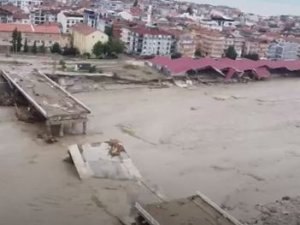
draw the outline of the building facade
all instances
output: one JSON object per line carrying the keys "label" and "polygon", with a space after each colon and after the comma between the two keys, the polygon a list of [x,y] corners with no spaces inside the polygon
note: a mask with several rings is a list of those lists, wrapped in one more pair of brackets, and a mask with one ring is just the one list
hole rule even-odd
{"label": "building facade", "polygon": [[0,45],[2,49],[9,49],[11,45],[12,33],[15,29],[16,29],[22,33],[22,39],[24,43],[26,39],[27,40],[28,46],[32,46],[35,41],[38,47],[44,44],[44,46],[48,48],[50,47],[56,42],[63,46],[63,41],[60,30],[59,26],[57,24],[41,25],[36,25],[36,26],[29,24],[10,24],[6,23],[6,24],[1,23],[0,26]]}
{"label": "building facade", "polygon": [[274,42],[269,45],[267,53],[267,57],[270,59],[277,60],[294,60],[299,58],[298,53],[300,45],[298,43],[286,42],[280,42],[278,43]]}
{"label": "building facade", "polygon": [[83,23],[83,15],[77,12],[65,11],[61,11],[57,16],[57,22],[61,24],[62,28],[62,32],[65,33],[70,33],[70,28],[76,24],[81,23]]}
{"label": "building facade", "polygon": [[157,55],[170,55],[175,52],[175,45],[176,41],[175,37],[166,31],[151,27],[134,27],[130,28],[123,28],[122,31],[121,40],[125,43],[126,51],[129,54],[144,56]]}
{"label": "building facade", "polygon": [[200,49],[203,55],[205,56],[209,56],[213,58],[220,58],[224,55],[225,43],[225,36],[219,32],[215,31],[209,31],[200,36],[202,40],[201,42]]}
{"label": "building facade", "polygon": [[78,48],[80,54],[88,53],[92,54],[93,49],[94,45],[98,42],[104,43],[108,42],[109,38],[105,33],[101,31],[84,24],[75,24],[71,29],[74,47]]}
{"label": "building facade", "polygon": [[32,24],[39,24],[50,23],[57,22],[57,16],[60,11],[59,9],[43,9],[37,8],[39,9],[34,9],[30,11],[30,20]]}
{"label": "building facade", "polygon": [[43,2],[43,0],[2,0],[0,1],[1,5],[2,5],[10,3],[22,9],[26,9],[26,8],[34,6],[38,6],[42,4]]}

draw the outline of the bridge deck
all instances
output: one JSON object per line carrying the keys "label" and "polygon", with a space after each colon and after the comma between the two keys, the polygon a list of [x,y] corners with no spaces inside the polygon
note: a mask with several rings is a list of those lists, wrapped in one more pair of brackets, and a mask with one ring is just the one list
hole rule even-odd
{"label": "bridge deck", "polygon": [[21,73],[18,69],[18,71],[2,71],[3,76],[19,90],[26,98],[46,119],[51,121],[60,120],[84,119],[86,115],[90,113],[90,110],[86,106],[63,89],[53,81],[45,75],[35,70],[29,70],[24,69]]}

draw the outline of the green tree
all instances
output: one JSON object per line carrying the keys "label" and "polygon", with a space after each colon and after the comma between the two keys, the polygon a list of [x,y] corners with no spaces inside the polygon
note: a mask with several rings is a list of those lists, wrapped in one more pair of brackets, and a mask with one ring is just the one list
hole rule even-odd
{"label": "green tree", "polygon": [[229,46],[228,49],[225,50],[225,57],[235,60],[236,59],[238,55],[234,47],[235,46]]}
{"label": "green tree", "polygon": [[258,60],[260,59],[259,55],[256,53],[250,53],[245,55],[244,54],[244,58],[245,58],[257,61]]}
{"label": "green tree", "polygon": [[98,41],[93,47],[93,53],[96,57],[100,57],[101,55],[105,54],[105,45],[103,45],[101,41]]}
{"label": "green tree", "polygon": [[200,49],[196,49],[195,54],[194,52],[195,57],[203,57],[202,54],[201,50]]}
{"label": "green tree", "polygon": [[18,32],[17,28],[12,32],[12,36],[11,45],[12,43],[11,50],[13,52],[17,52],[17,46]]}
{"label": "green tree", "polygon": [[105,34],[106,34],[110,37],[114,36],[113,35],[113,27],[111,26],[105,26],[105,31],[104,29]]}
{"label": "green tree", "polygon": [[24,44],[23,52],[26,53],[29,51],[28,42],[26,37]]}
{"label": "green tree", "polygon": [[39,46],[39,52],[42,53],[46,53],[46,49],[44,41],[43,41],[41,46]]}
{"label": "green tree", "polygon": [[17,37],[16,44],[17,52],[20,52],[22,47],[22,36],[21,32],[17,32]]}
{"label": "green tree", "polygon": [[59,44],[60,43],[55,42],[52,46],[51,49],[51,53],[56,53],[61,54],[62,50],[61,52],[61,48]]}
{"label": "green tree", "polygon": [[106,43],[107,47],[107,54],[109,55],[113,53],[118,54],[122,53],[124,50],[124,46],[123,42],[120,41],[120,40],[113,38],[109,40],[110,41]]}
{"label": "green tree", "polygon": [[31,52],[34,54],[38,53],[37,52],[37,44],[35,40],[31,49]]}

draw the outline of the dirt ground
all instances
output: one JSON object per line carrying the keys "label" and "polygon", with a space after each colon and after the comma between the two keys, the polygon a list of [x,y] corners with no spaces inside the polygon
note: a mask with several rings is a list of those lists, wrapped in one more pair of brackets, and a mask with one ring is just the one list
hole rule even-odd
{"label": "dirt ground", "polygon": [[145,87],[107,86],[103,91],[84,93],[74,95],[92,109],[87,136],[73,135],[68,136],[49,146],[35,136],[39,131],[39,125],[21,123],[15,117],[13,108],[5,107],[0,108],[0,190],[0,212],[1,224],[8,225],[21,224],[42,225],[63,224],[120,224],[114,216],[124,216],[129,213],[129,206],[137,199],[145,202],[154,200],[150,193],[132,183],[97,179],[80,182],[71,165],[63,161],[67,154],[67,145],[75,143],[84,143],[92,141],[103,141],[113,138],[121,140],[147,182],[159,192],[171,199],[189,196],[197,191],[201,191],[233,215],[243,222],[253,223],[261,213],[261,206],[275,201],[285,196],[299,197],[300,183],[300,174],[298,170],[300,158],[299,144],[300,122],[300,79],[286,79],[244,84],[204,86],[188,89],[175,88],[151,89]]}

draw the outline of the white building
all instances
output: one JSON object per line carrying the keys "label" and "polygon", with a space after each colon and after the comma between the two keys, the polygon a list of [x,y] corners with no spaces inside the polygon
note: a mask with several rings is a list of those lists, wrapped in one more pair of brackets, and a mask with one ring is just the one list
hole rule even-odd
{"label": "white building", "polygon": [[60,11],[59,9],[42,9],[36,8],[38,9],[32,9],[30,12],[30,20],[32,24],[41,24],[46,23],[57,22],[57,16]]}
{"label": "white building", "polygon": [[147,27],[136,27],[132,28],[122,28],[121,40],[125,43],[126,51],[127,53],[132,54],[144,56],[157,55],[169,55],[173,53],[175,49],[175,38],[169,33],[165,31],[161,30],[157,28]]}
{"label": "white building", "polygon": [[298,54],[300,45],[298,43],[288,42],[280,42],[278,43],[274,42],[269,45],[267,53],[267,57],[270,59],[283,60],[294,60],[299,58]]}
{"label": "white building", "polygon": [[22,9],[27,9],[29,7],[41,5],[43,2],[43,0],[0,0],[0,4],[5,4],[10,3]]}
{"label": "white building", "polygon": [[63,11],[57,15],[57,22],[61,24],[62,28],[62,32],[65,33],[70,33],[70,28],[74,25],[78,23],[83,23],[83,15],[79,13],[75,12]]}

